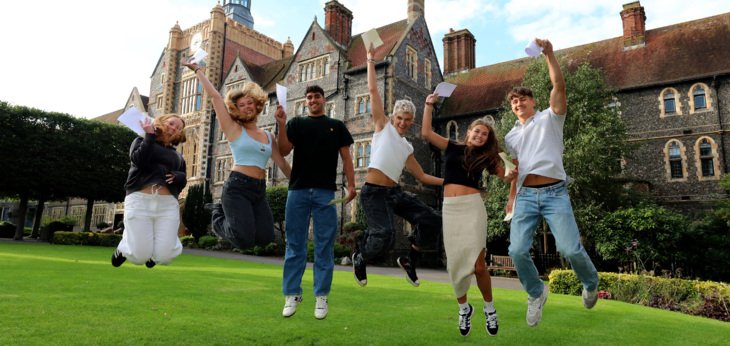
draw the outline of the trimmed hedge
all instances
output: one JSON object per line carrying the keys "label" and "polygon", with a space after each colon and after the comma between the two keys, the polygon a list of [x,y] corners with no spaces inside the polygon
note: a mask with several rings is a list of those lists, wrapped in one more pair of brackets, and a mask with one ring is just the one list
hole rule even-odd
{"label": "trimmed hedge", "polygon": [[[691,280],[640,275],[599,272],[599,297],[606,299],[611,299],[674,311],[679,311],[687,314],[707,317],[724,321],[730,321],[730,285],[718,282]],[[554,293],[573,295],[580,295],[582,291],[582,285],[572,270],[554,270],[549,275],[550,291]]]}
{"label": "trimmed hedge", "polygon": [[62,245],[88,245],[95,246],[116,247],[123,237],[119,234],[107,233],[79,232],[74,232],[56,231],[50,243]]}

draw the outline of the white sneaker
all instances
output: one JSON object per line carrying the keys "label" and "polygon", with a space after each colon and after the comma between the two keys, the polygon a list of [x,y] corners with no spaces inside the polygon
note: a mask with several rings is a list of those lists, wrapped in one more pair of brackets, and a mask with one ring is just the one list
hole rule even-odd
{"label": "white sneaker", "polygon": [[587,289],[583,288],[582,295],[584,308],[585,307],[588,309],[592,309],[595,305],[597,303],[598,297],[597,290],[589,291]]}
{"label": "white sneaker", "polygon": [[298,306],[302,301],[302,296],[300,295],[288,295],[290,296],[286,296],[286,301],[282,314],[285,317],[289,317],[295,314],[296,310]]}
{"label": "white sneaker", "polygon": [[544,286],[543,291],[540,297],[536,298],[528,297],[528,307],[526,317],[527,324],[532,327],[537,325],[541,319],[543,307],[547,299],[548,294],[549,290],[547,286]]}
{"label": "white sneaker", "polygon": [[316,318],[320,320],[323,319],[327,316],[328,312],[328,300],[327,296],[317,296],[316,299],[316,304],[314,312],[315,319]]}

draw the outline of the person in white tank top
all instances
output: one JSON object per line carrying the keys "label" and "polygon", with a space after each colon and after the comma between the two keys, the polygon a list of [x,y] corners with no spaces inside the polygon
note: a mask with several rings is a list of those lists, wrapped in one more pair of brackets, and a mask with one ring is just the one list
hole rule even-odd
{"label": "person in white tank top", "polygon": [[367,53],[367,78],[375,132],[372,139],[371,160],[366,177],[366,182],[360,193],[360,200],[368,221],[367,228],[357,241],[352,255],[354,275],[357,283],[361,286],[367,285],[366,263],[383,255],[392,248],[394,241],[394,215],[398,215],[412,224],[413,231],[409,238],[412,244],[409,256],[398,257],[396,261],[406,272],[406,278],[414,287],[419,285],[415,264],[420,256],[420,244],[435,242],[441,233],[441,217],[440,213],[419,200],[414,194],[403,191],[398,184],[404,166],[421,183],[429,185],[443,185],[443,179],[426,174],[413,155],[413,147],[404,137],[408,130],[413,125],[416,108],[410,100],[399,100],[395,103],[392,116],[388,118],[385,113],[383,103],[377,87],[375,55],[383,56],[370,46]]}

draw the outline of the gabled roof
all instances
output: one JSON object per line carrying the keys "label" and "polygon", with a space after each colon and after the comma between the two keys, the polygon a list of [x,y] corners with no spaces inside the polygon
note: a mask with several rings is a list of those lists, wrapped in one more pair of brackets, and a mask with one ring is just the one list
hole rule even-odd
{"label": "gabled roof", "polygon": [[274,61],[265,65],[258,67],[257,76],[257,80],[261,87],[267,92],[274,92],[276,89],[276,83],[283,79],[294,57],[292,56],[281,60]]}
{"label": "gabled roof", "polygon": [[227,39],[226,43],[223,64],[224,71],[223,72],[223,76],[227,76],[236,58],[240,56],[240,58],[248,68],[252,66],[259,66],[267,64],[275,60],[250,48]]}
{"label": "gabled roof", "polygon": [[126,109],[120,109],[115,111],[96,117],[91,119],[91,120],[98,121],[106,123],[114,124],[118,124],[118,123],[117,119],[122,115],[125,110]]}
{"label": "gabled roof", "polygon": [[[586,62],[603,70],[607,83],[613,87],[622,90],[666,84],[730,72],[730,60],[726,57],[730,50],[730,13],[645,31],[645,46],[624,51],[623,36],[556,51],[556,56],[566,61],[569,67]],[[507,92],[512,87],[520,84],[527,67],[532,60],[528,57],[497,64],[476,68],[464,73],[448,76],[446,80],[457,85],[456,90],[444,103],[441,113],[448,115],[466,114],[491,110],[498,108],[504,100]]]}
{"label": "gabled roof", "polygon": [[[383,42],[383,44],[374,50],[374,61],[382,61],[389,55],[404,36],[409,26],[407,20],[405,19],[375,29]],[[351,64],[351,68],[365,67],[367,59],[366,49],[363,43],[362,33],[353,36],[350,41],[347,54]]]}

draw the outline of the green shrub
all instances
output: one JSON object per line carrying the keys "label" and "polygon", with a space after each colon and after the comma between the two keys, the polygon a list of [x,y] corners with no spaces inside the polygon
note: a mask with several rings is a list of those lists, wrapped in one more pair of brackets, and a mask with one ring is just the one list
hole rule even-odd
{"label": "green shrub", "polygon": [[[724,283],[659,277],[643,275],[610,273],[600,272],[598,289],[601,296],[616,300],[674,311],[681,311],[688,314],[708,317],[730,322],[730,312],[728,308],[730,304],[730,285]],[[569,270],[554,270],[549,274],[551,292],[572,295],[581,295],[582,285],[573,271]]]}
{"label": "green shrub", "polygon": [[[334,257],[336,258],[341,257],[345,257],[349,255],[351,250],[348,247],[335,243],[334,248]],[[311,240],[307,244],[307,262],[314,262],[314,244]]]}
{"label": "green shrub", "polygon": [[0,238],[12,238],[16,235],[15,234],[16,225],[12,223],[3,221],[4,222],[0,222]]}
{"label": "green shrub", "polygon": [[186,236],[180,237],[180,240],[184,248],[192,248],[197,247],[197,244],[194,237],[190,235]]}
{"label": "green shrub", "polygon": [[278,255],[279,250],[279,246],[276,242],[272,242],[267,245],[262,247],[263,246],[255,246],[251,248],[240,250],[240,254],[241,253],[249,255],[262,256],[274,256]]}
{"label": "green shrub", "polygon": [[63,245],[88,245],[95,246],[116,247],[121,240],[121,235],[106,233],[78,232],[74,232],[56,231],[51,242],[54,244]]}
{"label": "green shrub", "polygon": [[98,223],[97,222],[96,227],[98,229],[104,229],[109,227],[111,225],[108,223],[103,221]]}
{"label": "green shrub", "polygon": [[218,243],[218,238],[210,235],[203,235],[205,236],[201,236],[198,240],[198,246],[205,249],[215,247]]}

